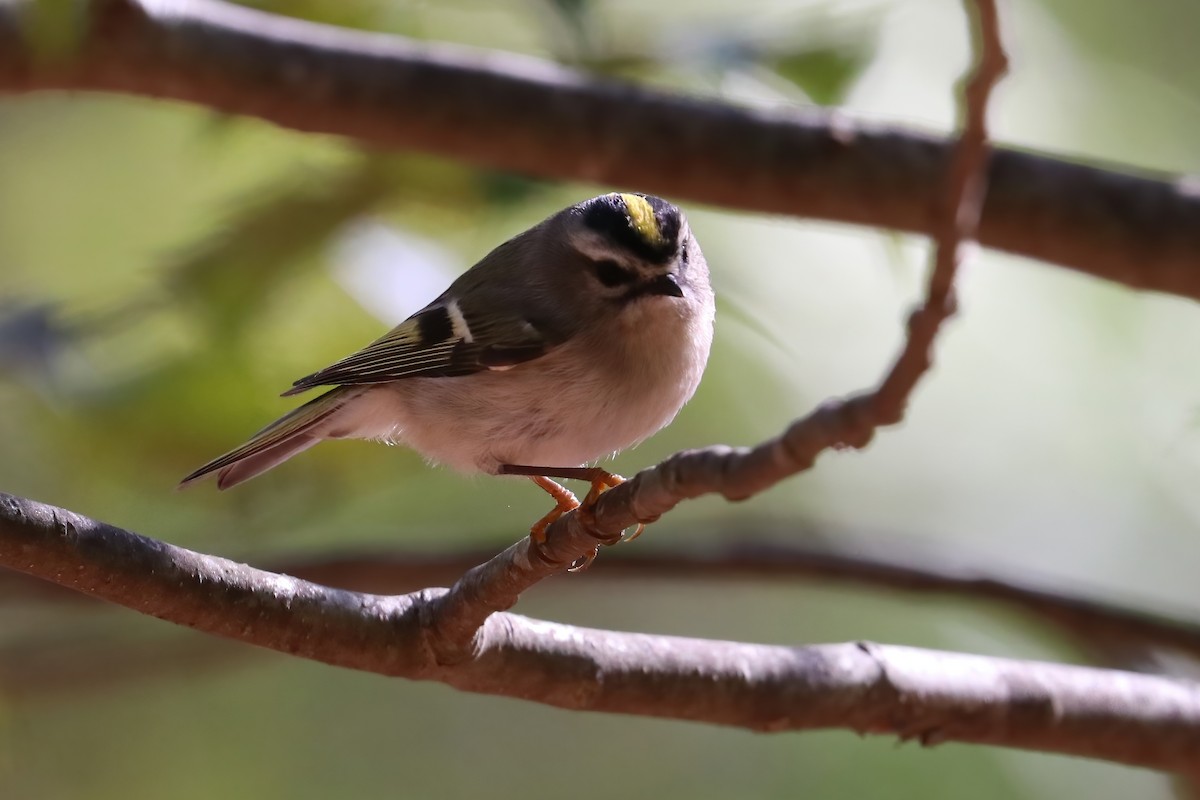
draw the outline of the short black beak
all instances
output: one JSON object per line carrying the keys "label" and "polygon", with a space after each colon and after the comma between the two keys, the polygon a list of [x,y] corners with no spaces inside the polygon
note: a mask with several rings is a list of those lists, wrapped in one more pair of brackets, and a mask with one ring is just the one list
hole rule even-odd
{"label": "short black beak", "polygon": [[683,289],[679,286],[677,276],[670,273],[666,273],[655,278],[646,284],[645,289],[646,293],[657,295],[677,297],[684,297]]}

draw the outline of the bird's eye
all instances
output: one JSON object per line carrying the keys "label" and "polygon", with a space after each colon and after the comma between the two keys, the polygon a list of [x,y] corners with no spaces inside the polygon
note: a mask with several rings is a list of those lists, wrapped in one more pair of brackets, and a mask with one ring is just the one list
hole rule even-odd
{"label": "bird's eye", "polygon": [[633,283],[637,278],[637,274],[610,259],[602,259],[594,262],[593,268],[596,276],[600,283],[606,287],[612,288],[622,285]]}

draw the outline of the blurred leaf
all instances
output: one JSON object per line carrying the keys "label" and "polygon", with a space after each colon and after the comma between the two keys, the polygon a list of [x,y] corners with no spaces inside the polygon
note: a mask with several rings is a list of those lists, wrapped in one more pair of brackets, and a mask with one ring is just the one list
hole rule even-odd
{"label": "blurred leaf", "polygon": [[363,30],[379,30],[386,9],[389,16],[396,12],[395,4],[383,4],[366,0],[254,0],[245,4],[272,13],[319,23]]}
{"label": "blurred leaf", "polygon": [[59,307],[51,303],[29,303],[11,300],[0,301],[0,371],[33,377],[38,382],[53,382],[56,365],[64,350],[73,343],[75,332],[62,321]]}
{"label": "blurred leaf", "polygon": [[93,311],[67,310],[58,302],[29,302],[10,298],[0,300],[0,373],[10,373],[36,389],[47,390],[60,395],[79,388],[71,379],[79,377],[80,369],[89,372],[86,358],[81,359],[85,346],[135,326],[155,305],[140,298],[132,298],[115,306]]}
{"label": "blurred leaf", "polygon": [[[592,0],[546,0],[546,4],[554,13],[555,18],[561,23],[559,27],[565,31],[574,45],[574,61],[587,60],[596,55],[596,49],[592,34],[595,27],[591,18]],[[557,37],[551,37],[556,40],[553,43],[557,48]]]}
{"label": "blurred leaf", "polygon": [[514,174],[488,171],[479,175],[479,186],[484,200],[487,204],[495,206],[510,206],[529,201],[552,187],[550,183]]}
{"label": "blurred leaf", "polygon": [[[811,101],[825,106],[840,103],[853,83],[873,57],[878,37],[877,18],[868,8],[836,13],[830,8],[821,6],[805,10],[803,18],[765,30],[751,30],[739,25],[714,28],[680,25],[655,38],[626,38],[611,46],[588,49],[579,64],[596,73],[630,79],[652,79],[668,66],[692,77],[703,76],[719,81],[732,72],[751,72],[765,68],[800,88]],[[799,38],[795,31],[805,31]]]}
{"label": "blurred leaf", "polygon": [[863,48],[819,45],[812,48],[799,50],[784,55],[767,58],[764,63],[776,73],[799,87],[815,103],[826,106],[840,104],[844,99],[849,89],[870,60],[870,50]]}
{"label": "blurred leaf", "polygon": [[24,11],[22,18],[27,39],[36,58],[49,61],[64,58],[74,51],[81,39],[84,24],[83,3],[78,0],[36,0],[18,5],[18,11]]}
{"label": "blurred leaf", "polygon": [[216,339],[234,338],[275,287],[303,260],[317,254],[330,235],[347,222],[374,206],[386,194],[390,183],[371,159],[367,159],[342,175],[318,175],[295,181],[273,193],[271,198],[247,204],[244,212],[218,228],[214,238],[198,246],[180,260],[171,279],[171,289],[201,312]]}
{"label": "blurred leaf", "polygon": [[1062,32],[1083,47],[1101,70],[1114,66],[1143,72],[1155,82],[1161,81],[1172,85],[1186,96],[1179,101],[1200,99],[1200,71],[1200,52],[1193,45],[1196,30],[1200,23],[1200,5],[1191,0],[1160,0],[1156,3],[1136,4],[1107,4],[1083,3],[1078,0],[1043,0],[1039,5],[1061,28]]}

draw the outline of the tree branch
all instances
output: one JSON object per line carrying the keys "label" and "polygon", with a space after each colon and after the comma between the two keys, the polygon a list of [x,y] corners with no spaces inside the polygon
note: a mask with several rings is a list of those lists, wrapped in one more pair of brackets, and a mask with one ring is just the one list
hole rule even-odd
{"label": "tree branch", "polygon": [[179,548],[34,501],[0,493],[0,564],[204,632],[329,664],[405,678],[439,681],[466,691],[519,698],[568,709],[622,713],[710,723],[771,732],[820,728],[840,728],[917,740],[928,745],[952,740],[1071,754],[1193,774],[1200,770],[1200,686],[1155,676],[858,643],[791,648],[590,630],[504,614],[491,615],[480,632],[472,658],[445,664],[437,659],[439,630],[433,620],[443,589],[386,597],[331,589]]}
{"label": "tree branch", "polygon": [[[487,166],[540,176],[633,187],[682,199],[753,211],[803,216],[933,234],[952,145],[928,134],[854,122],[790,108],[747,108],[595,79],[531,58],[344,30],[274,16],[209,0],[169,3],[142,0],[85,0],[78,49],[54,59],[38,53],[23,33],[22,20],[33,3],[0,0],[0,92],[18,93],[53,89],[106,91],[173,99],[258,118],[297,130],[347,136],[372,145],[420,150]],[[1200,298],[1200,196],[1173,180],[1134,176],[1003,149],[991,158],[979,240],[990,247],[1062,265],[1129,286]]]}
{"label": "tree branch", "polygon": [[[953,597],[990,603],[1025,615],[1065,634],[1093,653],[1108,654],[1115,648],[1128,652],[1163,649],[1200,661],[1200,626],[1182,616],[1136,609],[1030,582],[1020,577],[975,569],[937,557],[912,555],[909,548],[897,547],[893,553],[876,547],[862,553],[779,541],[788,532],[764,530],[763,525],[741,524],[737,543],[721,547],[647,550],[642,548],[611,553],[586,575],[585,581],[668,580],[691,582],[788,582],[807,581],[857,585],[870,590]],[[433,553],[380,550],[323,554],[315,557],[268,562],[266,570],[326,586],[367,593],[401,594],[427,587],[453,584],[464,572],[494,556],[493,550],[480,548]],[[0,573],[0,603],[88,603],[81,594],[19,573]],[[759,541],[744,538],[748,529],[764,531]],[[0,663],[12,662],[15,658],[0,658]]]}
{"label": "tree branch", "polygon": [[[762,539],[758,542],[742,540],[735,544],[707,551],[687,550],[619,552],[610,554],[585,576],[587,580],[669,579],[687,581],[812,581],[853,584],[869,589],[946,596],[991,602],[1048,624],[1087,645],[1103,648],[1118,645],[1131,649],[1162,648],[1200,660],[1200,626],[1180,616],[1136,609],[1032,583],[1019,577],[957,565],[941,559],[908,557],[897,552],[852,552]],[[479,549],[456,553],[420,554],[389,551],[338,555],[273,564],[271,570],[325,585],[381,593],[409,592],[430,585],[450,585],[467,570],[493,556],[490,551]],[[0,581],[0,597],[7,587]]]}

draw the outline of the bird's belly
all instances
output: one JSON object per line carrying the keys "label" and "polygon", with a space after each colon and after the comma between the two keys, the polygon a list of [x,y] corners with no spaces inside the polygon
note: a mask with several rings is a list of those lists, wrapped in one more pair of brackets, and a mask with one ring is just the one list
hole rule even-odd
{"label": "bird's belly", "polygon": [[619,380],[599,368],[579,369],[579,361],[560,351],[535,363],[457,378],[411,379],[377,388],[389,392],[397,424],[390,439],[407,444],[427,458],[461,471],[496,473],[503,464],[566,467],[590,463],[638,443],[667,425],[696,389],[704,361],[693,367],[694,359],[670,359],[665,368],[657,364],[628,365],[632,372]]}

